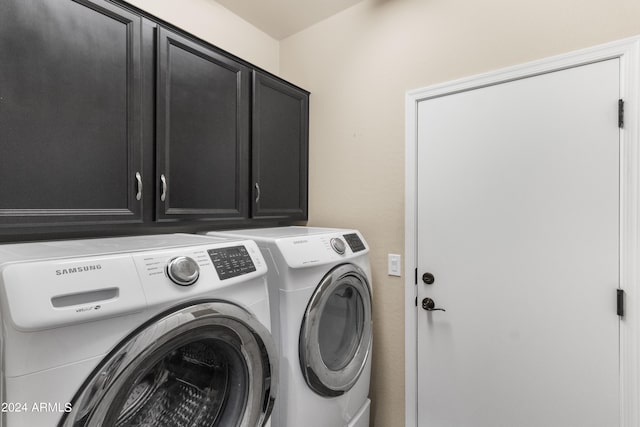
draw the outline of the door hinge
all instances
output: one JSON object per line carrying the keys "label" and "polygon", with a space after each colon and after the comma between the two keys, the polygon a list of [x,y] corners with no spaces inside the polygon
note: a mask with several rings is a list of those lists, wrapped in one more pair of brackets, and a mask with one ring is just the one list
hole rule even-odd
{"label": "door hinge", "polygon": [[624,101],[621,99],[619,99],[618,104],[618,127],[620,128],[624,128]]}
{"label": "door hinge", "polygon": [[623,317],[625,314],[624,299],[625,301],[625,291],[622,289],[617,289],[617,312],[618,316]]}
{"label": "door hinge", "polygon": [[415,298],[415,302],[414,303],[417,308],[417,295]]}
{"label": "door hinge", "polygon": [[418,271],[416,267],[415,269],[414,284],[417,285],[418,281]]}

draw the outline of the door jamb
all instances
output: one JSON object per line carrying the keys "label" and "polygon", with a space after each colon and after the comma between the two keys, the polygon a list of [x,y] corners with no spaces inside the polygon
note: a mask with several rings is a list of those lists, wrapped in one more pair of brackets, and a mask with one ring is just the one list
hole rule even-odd
{"label": "door jamb", "polygon": [[405,97],[405,305],[405,427],[417,427],[417,302],[416,278],[417,257],[417,111],[419,102],[432,98],[569,68],[614,58],[620,58],[620,98],[625,101],[625,123],[620,132],[620,237],[619,244],[620,266],[620,288],[626,291],[625,315],[620,324],[620,427],[640,427],[640,354],[639,349],[640,317],[637,312],[640,307],[640,289],[637,283],[640,278],[639,264],[640,250],[640,139],[638,118],[640,101],[640,36],[617,41],[479,75],[408,91]]}

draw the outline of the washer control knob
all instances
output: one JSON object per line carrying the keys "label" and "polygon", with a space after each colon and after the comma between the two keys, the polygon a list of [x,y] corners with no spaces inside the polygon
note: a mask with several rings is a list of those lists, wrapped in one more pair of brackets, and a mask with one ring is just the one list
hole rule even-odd
{"label": "washer control knob", "polygon": [[169,278],[175,283],[181,286],[189,286],[194,284],[198,280],[200,271],[199,266],[195,260],[189,257],[183,256],[172,258],[167,265],[167,273]]}
{"label": "washer control knob", "polygon": [[342,256],[345,252],[346,247],[344,241],[339,238],[332,238],[330,241],[331,246],[335,252],[336,252]]}

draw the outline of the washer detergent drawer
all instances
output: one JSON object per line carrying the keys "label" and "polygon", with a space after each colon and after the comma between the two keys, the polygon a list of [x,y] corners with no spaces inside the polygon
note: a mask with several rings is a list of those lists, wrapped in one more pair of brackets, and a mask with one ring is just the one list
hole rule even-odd
{"label": "washer detergent drawer", "polygon": [[9,265],[2,271],[3,291],[6,297],[4,311],[9,313],[9,317],[15,328],[21,331],[35,331],[82,323],[139,311],[146,307],[146,301],[133,260],[127,256],[109,256],[83,259],[44,261]]}

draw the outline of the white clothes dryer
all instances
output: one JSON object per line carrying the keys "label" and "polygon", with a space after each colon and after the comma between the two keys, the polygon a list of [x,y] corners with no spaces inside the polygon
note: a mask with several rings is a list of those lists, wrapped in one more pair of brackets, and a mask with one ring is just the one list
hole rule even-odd
{"label": "white clothes dryer", "polygon": [[272,417],[273,427],[369,427],[369,396],[372,338],[371,277],[367,243],[357,230],[350,230],[304,227],[282,227],[278,228],[252,229],[208,233],[211,235],[251,239],[257,242],[267,262],[273,336],[280,351],[280,391]]}
{"label": "white clothes dryer", "polygon": [[278,362],[275,346],[269,332],[270,321],[266,279],[267,265],[254,241],[234,239],[214,239],[191,235],[162,235],[0,245],[0,308],[2,365],[0,394],[4,407],[0,422],[5,427],[62,426],[134,426],[147,425],[172,427],[223,426],[253,427],[266,425],[276,397]]}

